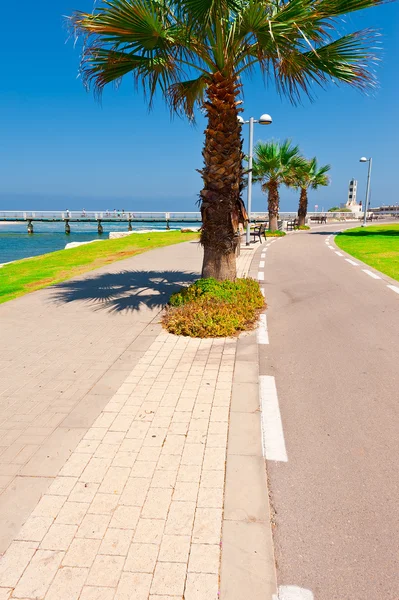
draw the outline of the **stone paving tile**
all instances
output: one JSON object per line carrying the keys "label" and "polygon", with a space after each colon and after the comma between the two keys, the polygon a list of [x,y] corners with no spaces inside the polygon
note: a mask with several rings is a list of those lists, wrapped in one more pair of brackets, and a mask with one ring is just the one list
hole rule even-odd
{"label": "stone paving tile", "polygon": [[96,585],[100,587],[113,587],[117,586],[120,578],[125,558],[120,556],[115,556],[97,555],[89,573],[88,577],[86,581],[87,585]]}
{"label": "stone paving tile", "polygon": [[82,591],[80,598],[80,600],[113,600],[115,593],[115,588],[104,588],[92,586],[85,586]]}
{"label": "stone paving tile", "polygon": [[138,543],[133,543],[130,548],[124,567],[125,571],[148,573],[153,574],[159,551],[158,546],[154,544]]}
{"label": "stone paving tile", "polygon": [[39,542],[43,539],[53,522],[53,519],[50,517],[30,516],[20,530],[15,539],[23,541]]}
{"label": "stone paving tile", "polygon": [[51,583],[57,572],[63,557],[65,553],[46,550],[37,550],[18,583],[13,593],[13,598],[33,598],[38,600],[44,598]]}
{"label": "stone paving tile", "polygon": [[26,568],[30,562],[37,548],[37,545],[27,542],[22,542],[14,541],[8,549],[5,555],[1,558],[0,565],[0,586],[5,587],[10,587],[14,588]]}
{"label": "stone paving tile", "polygon": [[12,588],[0,588],[0,600],[7,600],[10,598],[12,590]]}
{"label": "stone paving tile", "polygon": [[58,571],[53,582],[50,587],[46,595],[46,600],[78,600],[79,597],[88,573],[88,569],[71,567],[64,567]]}
{"label": "stone paving tile", "polygon": [[219,596],[218,591],[218,575],[214,574],[207,574],[189,573],[187,577],[184,600],[218,600]]}
{"label": "stone paving tile", "polygon": [[102,540],[90,539],[83,539],[75,538],[72,542],[62,562],[63,566],[84,567],[91,567],[98,552]]}
{"label": "stone paving tile", "polygon": [[69,600],[178,600],[217,600],[228,419],[236,341],[178,338],[161,331],[140,359],[73,451],[52,484],[22,528],[17,541],[12,544],[0,564],[0,587],[14,590],[12,597]]}
{"label": "stone paving tile", "polygon": [[115,600],[130,600],[134,597],[134,600],[148,600],[149,592],[152,580],[152,575],[144,573],[123,573],[120,580],[115,597]]}
{"label": "stone paving tile", "polygon": [[66,551],[71,543],[77,530],[77,526],[68,524],[53,524],[48,531],[41,543],[40,546],[41,549],[50,550],[61,550]]}

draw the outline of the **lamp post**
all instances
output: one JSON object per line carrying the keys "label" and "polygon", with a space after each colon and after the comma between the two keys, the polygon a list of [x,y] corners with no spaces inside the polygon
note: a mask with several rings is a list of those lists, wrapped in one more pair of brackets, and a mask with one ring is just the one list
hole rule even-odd
{"label": "lamp post", "polygon": [[272,122],[272,117],[268,114],[262,114],[258,120],[256,120],[252,117],[246,121],[240,116],[238,116],[238,120],[241,125],[245,124],[249,124],[249,141],[248,164],[248,174],[247,197],[247,210],[248,218],[246,230],[246,245],[249,246],[250,244],[250,221],[251,213],[252,191],[252,176],[253,154],[253,127],[254,123],[258,123],[262,125],[270,125]]}
{"label": "lamp post", "polygon": [[359,161],[363,163],[367,162],[369,163],[367,180],[366,193],[365,201],[364,214],[363,225],[361,226],[366,226],[367,217],[367,213],[369,201],[370,185],[371,174],[372,164],[372,158],[361,157]]}

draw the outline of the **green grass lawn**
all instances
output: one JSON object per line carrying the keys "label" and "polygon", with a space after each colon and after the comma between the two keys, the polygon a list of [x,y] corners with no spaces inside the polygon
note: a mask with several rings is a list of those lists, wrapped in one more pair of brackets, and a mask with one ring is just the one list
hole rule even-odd
{"label": "green grass lawn", "polygon": [[338,247],[355,257],[385,274],[399,281],[399,224],[392,224],[390,225],[379,225],[355,228],[343,232],[336,236],[335,241]]}
{"label": "green grass lawn", "polygon": [[197,233],[183,233],[176,231],[143,234],[135,234],[119,239],[101,241],[66,250],[62,250],[27,259],[17,261],[0,268],[0,304],[25,294],[71,278],[113,262],[124,259],[151,249],[179,243],[199,238]]}

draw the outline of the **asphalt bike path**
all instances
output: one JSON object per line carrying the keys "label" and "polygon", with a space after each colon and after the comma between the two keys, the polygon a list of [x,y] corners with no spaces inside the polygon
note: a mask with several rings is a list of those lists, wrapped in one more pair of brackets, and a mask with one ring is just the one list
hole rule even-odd
{"label": "asphalt bike path", "polygon": [[395,600],[399,597],[398,523],[399,519],[398,426],[399,374],[398,368],[399,332],[399,298],[397,282],[352,258],[335,246],[333,233],[349,226],[327,225],[308,232],[297,232],[256,251],[251,273],[256,273],[264,288],[268,306],[267,315],[258,333],[260,360],[260,388],[274,404],[268,408],[270,431],[263,431],[271,500],[279,596],[283,600]]}

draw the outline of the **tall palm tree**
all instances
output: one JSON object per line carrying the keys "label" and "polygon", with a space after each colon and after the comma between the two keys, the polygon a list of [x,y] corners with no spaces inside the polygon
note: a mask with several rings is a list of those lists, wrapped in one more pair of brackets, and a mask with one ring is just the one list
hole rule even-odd
{"label": "tall palm tree", "polygon": [[321,167],[318,166],[316,156],[308,161],[304,161],[303,165],[297,173],[297,180],[294,186],[300,189],[300,195],[298,211],[299,226],[304,225],[307,213],[308,203],[308,189],[312,189],[316,190],[319,186],[325,186],[329,185],[329,177],[326,175],[331,168],[328,164]]}
{"label": "tall palm tree", "polygon": [[363,90],[375,84],[370,69],[374,56],[372,50],[374,37],[369,29],[339,36],[334,26],[343,14],[377,5],[385,0],[154,0],[99,0],[93,13],[75,12],[69,20],[76,36],[81,35],[84,41],[81,69],[84,82],[99,94],[108,83],[117,82],[130,72],[136,85],[142,84],[150,106],[157,91],[163,95],[172,112],[194,118],[195,107],[203,107],[208,120],[203,151],[204,165],[201,171],[203,182],[200,198],[203,223],[201,242],[204,248],[203,277],[235,278],[235,250],[239,239],[236,235],[239,223],[247,217],[240,197],[243,179],[241,126],[238,121],[243,77],[252,75],[259,69],[264,75],[274,79],[277,91],[296,102],[303,93],[312,96],[312,86],[325,87],[330,80],[343,82]]}
{"label": "tall palm tree", "polygon": [[269,228],[272,231],[276,231],[278,226],[279,200],[279,186],[284,185],[290,186],[297,181],[298,175],[304,168],[304,160],[301,156],[299,146],[291,144],[291,140],[287,139],[281,143],[280,141],[258,142],[254,148],[253,173],[253,181],[261,183],[262,189],[268,196]]}

